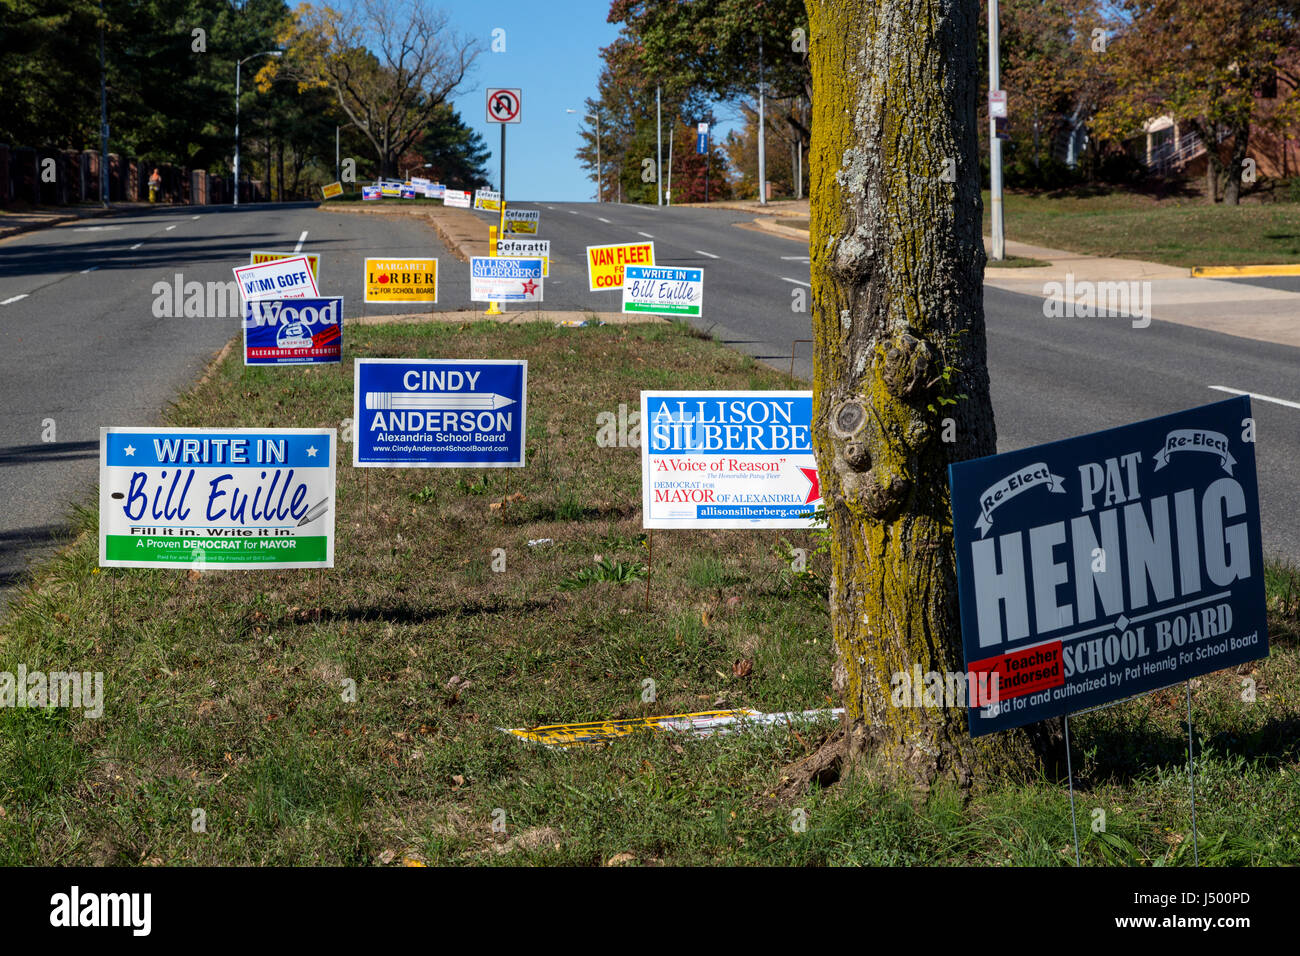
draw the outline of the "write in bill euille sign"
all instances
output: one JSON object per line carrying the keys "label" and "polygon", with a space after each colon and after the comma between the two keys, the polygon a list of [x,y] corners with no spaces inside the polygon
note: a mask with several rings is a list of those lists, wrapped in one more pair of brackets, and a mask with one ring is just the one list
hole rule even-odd
{"label": "write in bill euille sign", "polygon": [[222,568],[227,569],[333,567],[335,470],[335,429],[104,427],[100,431],[100,565],[120,567]]}
{"label": "write in bill euille sign", "polygon": [[812,514],[821,501],[817,468],[811,443],[811,392],[787,391],[645,391],[641,392],[643,523],[644,528],[813,528]]}
{"label": "write in bill euille sign", "polygon": [[1118,428],[950,466],[964,656],[968,674],[997,674],[997,702],[970,709],[970,731],[977,736],[1097,706],[1267,655],[1263,563],[1250,400],[1245,396]]}

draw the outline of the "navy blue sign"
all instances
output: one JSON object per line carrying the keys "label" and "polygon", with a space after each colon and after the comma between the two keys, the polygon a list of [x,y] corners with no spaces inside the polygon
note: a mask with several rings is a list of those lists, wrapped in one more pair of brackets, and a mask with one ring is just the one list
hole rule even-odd
{"label": "navy blue sign", "polygon": [[526,360],[393,359],[358,359],[355,364],[354,416],[355,432],[353,463],[355,467],[523,467],[525,463]]}
{"label": "navy blue sign", "polygon": [[970,699],[970,732],[974,737],[1089,708],[1265,656],[1268,652],[1253,418],[1245,396],[1122,427],[950,466],[963,644],[968,687],[980,688]]}
{"label": "navy blue sign", "polygon": [[244,306],[244,356],[246,365],[316,364],[341,362],[343,311],[343,297],[306,299],[268,299],[245,301]]}

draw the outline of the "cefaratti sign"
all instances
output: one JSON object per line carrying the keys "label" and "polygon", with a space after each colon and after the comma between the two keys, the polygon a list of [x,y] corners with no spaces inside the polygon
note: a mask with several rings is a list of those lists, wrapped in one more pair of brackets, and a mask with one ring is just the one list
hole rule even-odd
{"label": "cefaratti sign", "polygon": [[969,710],[973,737],[1087,709],[1267,655],[1263,562],[1250,400],[1244,396],[1123,427],[950,466],[964,655],[968,673],[997,676],[998,700]]}

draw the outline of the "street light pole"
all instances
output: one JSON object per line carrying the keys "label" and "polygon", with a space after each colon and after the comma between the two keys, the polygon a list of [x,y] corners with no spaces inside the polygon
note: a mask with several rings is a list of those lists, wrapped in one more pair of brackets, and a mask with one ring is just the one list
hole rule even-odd
{"label": "street light pole", "polygon": [[[598,111],[585,115],[589,118],[594,118],[596,123],[597,145],[597,168],[596,172],[598,189],[598,202],[603,202],[603,171],[600,115]],[[565,112],[571,114],[578,114],[577,110],[570,108],[566,108]]]}
{"label": "street light pole", "polygon": [[[1001,141],[997,135],[997,124],[990,104],[989,113],[991,207],[990,211],[992,238],[991,258],[995,261],[1005,260],[1005,240],[1003,214],[1003,189]],[[989,0],[988,40],[990,93],[1000,88],[999,51],[999,0]]]}
{"label": "street light pole", "polygon": [[[237,61],[236,95],[235,138],[234,169],[234,205],[239,205],[240,144],[240,130],[239,126],[241,83],[241,72],[243,63],[260,56],[281,56],[283,51],[273,50],[253,54]],[[270,171],[268,167],[268,181]]]}
{"label": "street light pole", "polygon": [[655,174],[656,188],[658,200],[658,205],[662,206],[664,201],[662,183],[662,131],[661,108],[661,88],[657,84],[656,91],[657,141],[657,152]]}
{"label": "street light pole", "polygon": [[108,150],[109,130],[107,118],[105,49],[103,19],[103,0],[100,0],[99,6],[101,21],[99,35],[101,112],[100,197],[102,206],[106,208],[110,205],[108,190]]}

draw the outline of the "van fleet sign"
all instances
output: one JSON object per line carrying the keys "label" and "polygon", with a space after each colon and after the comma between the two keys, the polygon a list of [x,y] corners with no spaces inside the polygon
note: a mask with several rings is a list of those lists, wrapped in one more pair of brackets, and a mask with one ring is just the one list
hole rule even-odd
{"label": "van fleet sign", "polygon": [[301,255],[308,260],[313,278],[319,283],[319,254],[273,252],[253,250],[250,254],[250,265],[256,265],[274,261],[279,261]]}
{"label": "van fleet sign", "polygon": [[527,365],[524,360],[358,359],[355,364],[354,418],[356,430],[353,467],[524,467]]}
{"label": "van fleet sign", "polygon": [[641,392],[643,528],[814,528],[811,514],[822,499],[811,441],[812,392],[778,391],[719,392],[715,391]]}
{"label": "van fleet sign", "polygon": [[950,466],[964,655],[968,675],[997,688],[996,701],[970,710],[970,731],[977,736],[1093,707],[1268,655],[1253,421],[1248,397],[1244,396],[1123,427]]}
{"label": "van fleet sign", "polygon": [[104,427],[100,429],[100,566],[123,567],[214,568],[231,569],[333,567],[335,472],[335,429],[161,428]]}
{"label": "van fleet sign", "polygon": [[587,246],[587,253],[589,272],[589,291],[599,291],[622,288],[624,280],[624,267],[629,265],[654,266],[654,242],[641,242],[617,245]]}
{"label": "van fleet sign", "polygon": [[343,297],[313,299],[259,300],[244,303],[244,353],[246,365],[324,364],[341,362]]}

